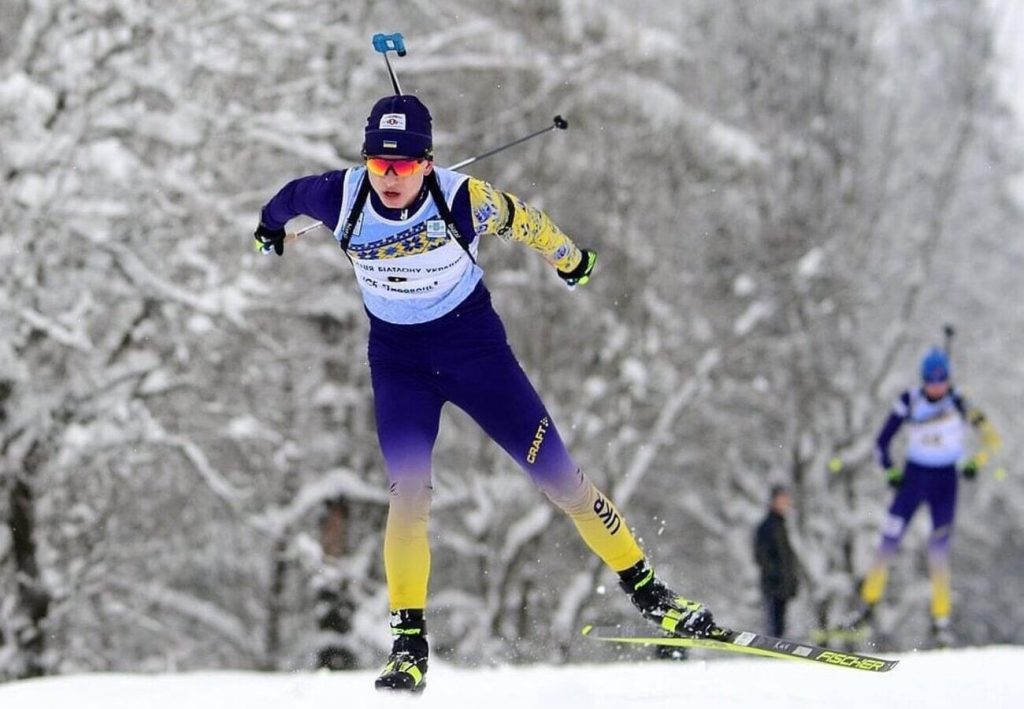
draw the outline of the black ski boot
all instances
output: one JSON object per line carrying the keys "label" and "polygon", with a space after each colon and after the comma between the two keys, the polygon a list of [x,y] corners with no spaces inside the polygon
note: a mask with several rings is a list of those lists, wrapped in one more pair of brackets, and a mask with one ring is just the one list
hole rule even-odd
{"label": "black ski boot", "polygon": [[931,628],[933,641],[936,648],[943,649],[948,649],[954,645],[956,639],[954,635],[949,617],[933,618]]}
{"label": "black ski boot", "polygon": [[656,624],[668,633],[674,635],[704,637],[710,634],[715,627],[712,615],[701,603],[687,599],[676,594],[659,580],[645,560],[641,560],[634,566],[620,573],[620,586],[629,596],[634,606],[638,608],[643,616]]}
{"label": "black ski boot", "polygon": [[425,678],[427,670],[429,649],[426,634],[423,609],[393,611],[391,615],[390,626],[394,637],[392,649],[386,664],[375,682],[376,690],[416,693],[422,692],[426,685]]}

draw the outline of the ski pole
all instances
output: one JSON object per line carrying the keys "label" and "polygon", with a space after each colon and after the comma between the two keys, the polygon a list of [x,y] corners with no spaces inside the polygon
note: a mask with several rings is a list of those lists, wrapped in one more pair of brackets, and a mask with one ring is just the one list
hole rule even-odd
{"label": "ski pole", "polygon": [[448,169],[455,170],[473,163],[479,160],[490,156],[538,136],[553,130],[564,130],[568,128],[568,122],[560,115],[556,115],[553,119],[552,125],[529,134],[476,156],[470,157],[452,165]]}
{"label": "ski pole", "polygon": [[392,84],[397,95],[402,95],[402,91],[395,71],[390,61],[388,54],[389,51],[395,51],[398,57],[402,57],[406,55],[406,51],[403,38],[401,33],[396,33],[388,34],[378,33],[373,36],[372,41],[373,46],[376,51],[383,54]]}
{"label": "ski pole", "polygon": [[[534,132],[493,149],[454,164],[448,168],[454,170],[482,159],[490,156],[555,129],[564,130],[568,128],[568,122],[560,115],[556,115],[553,119],[553,124],[543,129]],[[294,237],[299,237],[323,225],[320,220],[301,229],[294,233]]]}

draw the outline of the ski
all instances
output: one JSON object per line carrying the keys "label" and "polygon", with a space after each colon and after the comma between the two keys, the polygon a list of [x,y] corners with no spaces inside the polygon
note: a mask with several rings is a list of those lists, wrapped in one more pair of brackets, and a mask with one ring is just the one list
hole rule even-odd
{"label": "ski", "polygon": [[877,673],[890,671],[898,664],[898,660],[888,660],[855,653],[838,651],[811,644],[772,637],[752,632],[716,628],[709,637],[685,637],[652,635],[648,627],[608,626],[595,626],[589,625],[583,628],[582,633],[585,637],[608,642],[670,646],[727,651],[778,658],[798,660]]}

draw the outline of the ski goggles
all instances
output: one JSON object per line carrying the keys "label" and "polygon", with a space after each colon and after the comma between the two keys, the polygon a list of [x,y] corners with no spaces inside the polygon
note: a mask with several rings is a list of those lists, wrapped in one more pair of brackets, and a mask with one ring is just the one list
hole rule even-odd
{"label": "ski goggles", "polygon": [[423,158],[409,159],[392,159],[377,157],[367,157],[365,160],[367,170],[372,174],[378,176],[385,176],[389,170],[392,170],[397,177],[408,177],[422,171],[425,167],[426,162]]}

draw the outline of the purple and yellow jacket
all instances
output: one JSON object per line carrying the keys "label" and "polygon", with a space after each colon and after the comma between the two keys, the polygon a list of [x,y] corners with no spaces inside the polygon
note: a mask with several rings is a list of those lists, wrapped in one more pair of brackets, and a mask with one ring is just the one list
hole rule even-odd
{"label": "purple and yellow jacket", "polygon": [[[347,247],[367,310],[380,319],[397,324],[412,324],[432,321],[453,310],[470,295],[483,276],[483,269],[475,262],[480,236],[489,235],[523,243],[540,253],[550,265],[563,272],[570,272],[581,262],[581,250],[543,213],[511,194],[497,190],[486,182],[457,172],[435,167],[437,178],[457,229],[469,242],[467,250],[448,237],[443,218],[426,187],[410,206],[401,210],[388,209],[371,190]],[[339,240],[362,180],[367,178],[364,166],[295,179],[283,187],[261,210],[261,223],[271,229],[282,228],[293,218],[302,214],[322,222]]]}

